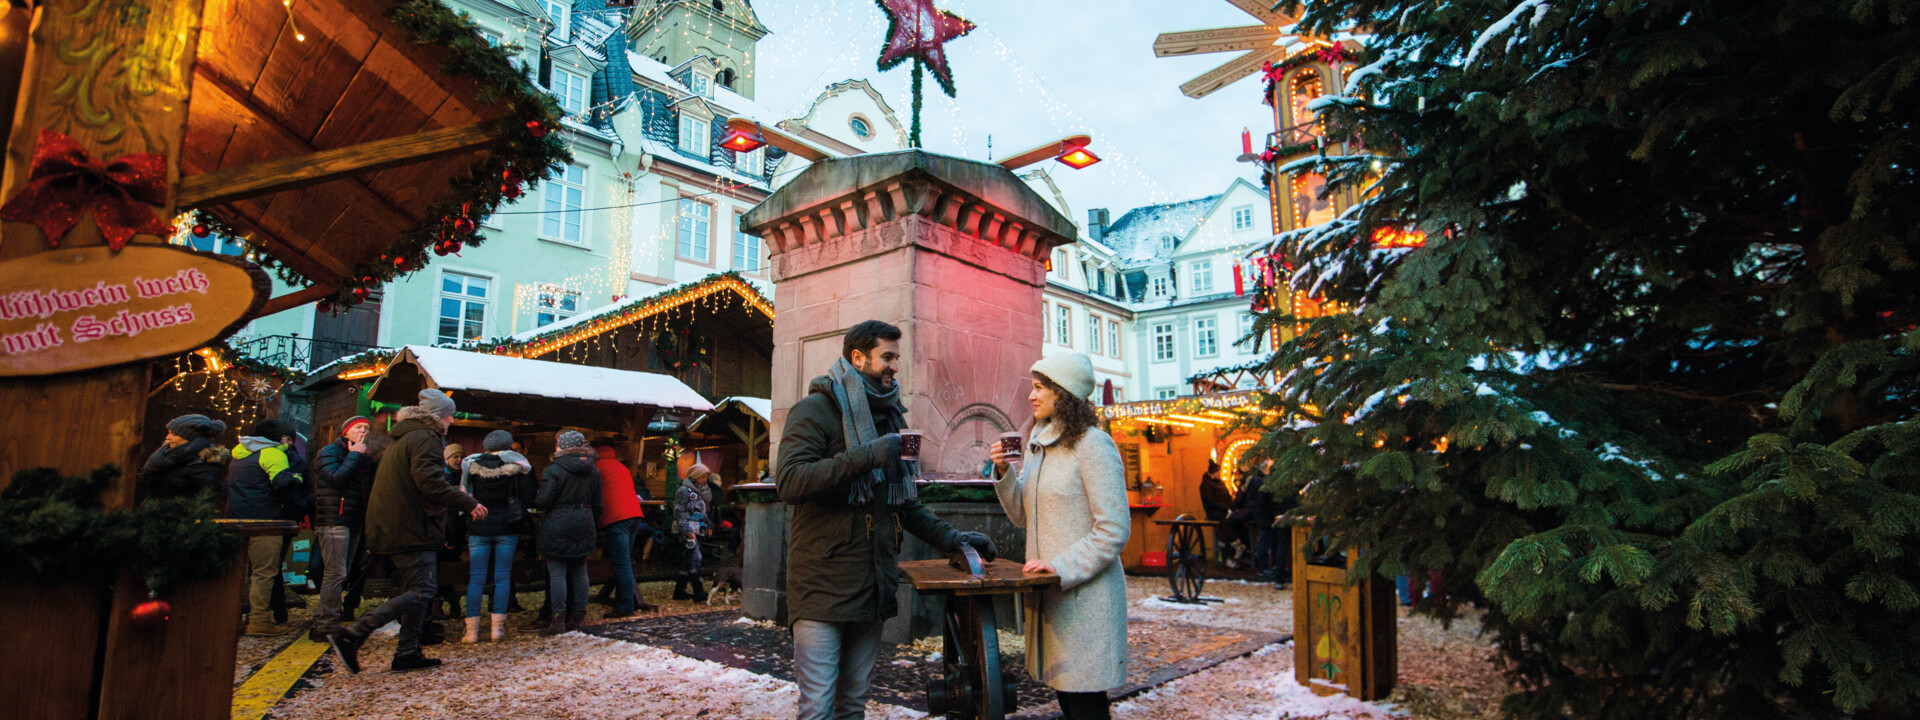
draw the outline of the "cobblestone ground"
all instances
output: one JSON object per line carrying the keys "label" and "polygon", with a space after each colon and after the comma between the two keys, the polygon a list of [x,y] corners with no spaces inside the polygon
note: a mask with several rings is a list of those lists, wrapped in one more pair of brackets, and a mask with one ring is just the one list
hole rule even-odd
{"label": "cobblestone ground", "polygon": [[[441,668],[409,674],[386,671],[394,640],[391,628],[371,639],[362,653],[363,674],[336,673],[330,656],[319,663],[300,686],[272,712],[280,720],[315,718],[769,718],[791,717],[795,698],[791,681],[686,656],[661,647],[577,633],[545,639],[523,628],[534,616],[530,610],[513,616],[514,631],[505,642],[429,647],[429,655],[447,660]],[[1293,682],[1292,645],[1277,644],[1151,688],[1115,705],[1113,717],[1140,720],[1203,718],[1488,718],[1506,688],[1490,666],[1491,648],[1476,637],[1477,620],[1470,616],[1448,628],[1426,619],[1400,618],[1401,687],[1392,703],[1362,703],[1345,698],[1319,698]],[[1168,593],[1164,579],[1140,576],[1129,581],[1129,614],[1134,620],[1290,635],[1292,614],[1289,594],[1268,584],[1230,581],[1209,583],[1204,594],[1226,601],[1204,606],[1175,605],[1159,599]],[[243,639],[236,683],[295,636]],[[710,613],[726,606],[666,600],[671,583],[651,583],[643,589],[648,600],[662,605],[661,615]],[[873,702],[868,706],[868,718],[924,718],[911,708]],[[1021,709],[1021,717],[1045,717],[1055,710],[1051,703]],[[600,625],[606,608],[596,605],[589,610],[589,625]],[[520,603],[537,609],[539,594],[524,594]],[[1018,636],[1004,635],[1009,652],[1017,648]],[[446,622],[450,637],[459,638],[458,622]],[[295,625],[306,616],[296,609]]]}

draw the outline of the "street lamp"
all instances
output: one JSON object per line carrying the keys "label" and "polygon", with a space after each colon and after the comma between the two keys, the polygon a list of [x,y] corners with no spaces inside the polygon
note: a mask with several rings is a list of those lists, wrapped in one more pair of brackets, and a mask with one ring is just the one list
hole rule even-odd
{"label": "street lamp", "polygon": [[1072,136],[1044,144],[1006,158],[996,163],[1009,170],[1015,170],[1051,158],[1076,169],[1081,169],[1100,161],[1099,157],[1086,148],[1091,142],[1091,136],[1082,134]]}
{"label": "street lamp", "polygon": [[721,142],[722,146],[737,152],[749,152],[762,146],[769,144],[812,162],[817,162],[837,156],[777,128],[765,126],[752,119],[741,116],[732,116],[727,121],[728,133]]}

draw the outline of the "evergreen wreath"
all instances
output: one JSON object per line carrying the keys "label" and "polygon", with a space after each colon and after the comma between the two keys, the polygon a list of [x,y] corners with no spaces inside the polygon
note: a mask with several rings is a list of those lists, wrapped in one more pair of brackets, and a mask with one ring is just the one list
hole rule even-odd
{"label": "evergreen wreath", "polygon": [[101,495],[123,473],[117,464],[108,464],[85,476],[64,476],[49,467],[17,471],[10,486],[0,491],[0,571],[29,573],[41,582],[53,583],[100,568],[124,564],[138,569],[151,589],[162,592],[176,582],[214,577],[236,562],[244,539],[213,522],[219,515],[210,496],[149,500],[131,510],[110,512],[102,508]]}

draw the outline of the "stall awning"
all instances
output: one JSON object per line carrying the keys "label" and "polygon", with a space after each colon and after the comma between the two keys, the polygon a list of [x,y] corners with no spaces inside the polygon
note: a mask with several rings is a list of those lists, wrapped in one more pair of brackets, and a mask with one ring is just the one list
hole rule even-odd
{"label": "stall awning", "polygon": [[770,399],[739,396],[724,398],[720,403],[716,404],[714,410],[701,418],[689,427],[690,431],[722,435],[727,427],[739,425],[744,426],[747,421],[757,421],[764,425],[769,425],[772,412],[772,403]]}
{"label": "stall awning", "polygon": [[638,412],[665,411],[710,412],[715,406],[681,381],[668,375],[511,357],[453,349],[409,345],[394,357],[371,394],[373,399],[396,404],[413,404],[420,388],[433,387],[451,393],[462,412],[512,420],[617,431],[632,425]]}

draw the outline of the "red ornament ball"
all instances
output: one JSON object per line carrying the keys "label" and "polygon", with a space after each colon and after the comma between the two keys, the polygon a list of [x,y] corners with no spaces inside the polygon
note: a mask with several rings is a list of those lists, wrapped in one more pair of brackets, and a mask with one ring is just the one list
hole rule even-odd
{"label": "red ornament ball", "polygon": [[205,224],[196,224],[191,229],[192,234],[198,238],[204,238],[208,236],[211,230]]}
{"label": "red ornament ball", "polygon": [[393,257],[393,263],[396,268],[405,268],[407,264],[406,258],[401,257]]}
{"label": "red ornament ball", "polygon": [[519,184],[522,179],[520,172],[516,169],[512,167],[508,167],[502,170],[502,181],[508,184]]}
{"label": "red ornament ball", "polygon": [[525,125],[530,135],[535,138],[542,138],[547,132],[546,128],[539,120],[530,120]]}
{"label": "red ornament ball", "polygon": [[517,184],[503,184],[500,189],[502,196],[509,200],[516,199],[521,195],[521,191]]}
{"label": "red ornament ball", "polygon": [[168,602],[158,599],[151,599],[136,605],[131,609],[129,621],[136,627],[151,629],[163,627],[170,620],[171,608]]}
{"label": "red ornament ball", "polygon": [[332,314],[334,311],[333,303],[329,300],[322,300],[317,303],[317,310],[322,313]]}
{"label": "red ornament ball", "polygon": [[455,231],[462,234],[469,234],[473,232],[475,228],[474,221],[462,216],[454,221],[453,226]]}
{"label": "red ornament ball", "polygon": [[370,295],[370,290],[364,287],[353,288],[352,294],[356,301],[366,301]]}

